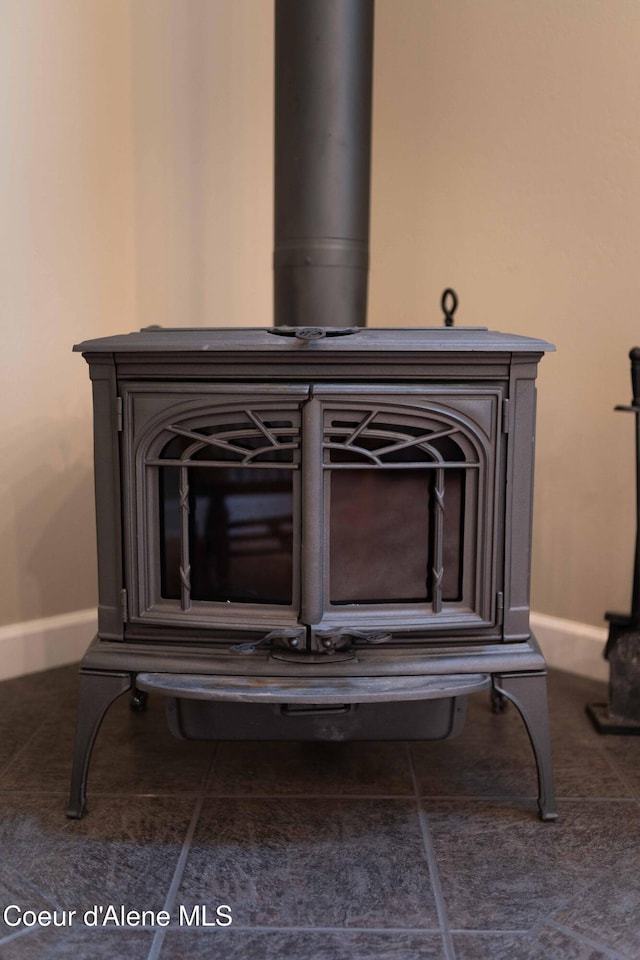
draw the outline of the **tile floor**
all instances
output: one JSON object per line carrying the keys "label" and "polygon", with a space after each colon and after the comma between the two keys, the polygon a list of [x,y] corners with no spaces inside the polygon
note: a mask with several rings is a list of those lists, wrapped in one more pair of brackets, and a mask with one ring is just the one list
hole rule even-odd
{"label": "tile floor", "polygon": [[[464,734],[449,742],[406,744],[187,743],[174,740],[166,729],[161,701],[153,698],[145,715],[132,714],[124,697],[113,706],[100,732],[89,779],[89,814],[82,822],[65,819],[76,697],[76,670],[64,668],[0,684],[0,960],[103,960],[172,960],[220,957],[229,960],[559,960],[640,959],[640,738],[598,737],[584,714],[584,703],[607,698],[603,685],[556,673],[549,680],[560,820],[546,825],[535,818],[535,764],[517,711],[494,717],[485,695],[471,698]],[[86,909],[111,906],[171,915],[170,926],[91,926],[81,923]],[[10,903],[24,911],[77,911],[68,926],[13,926],[18,911],[3,912]],[[231,907],[232,925],[214,925],[219,904]],[[206,906],[208,926],[196,925],[193,909]]]}

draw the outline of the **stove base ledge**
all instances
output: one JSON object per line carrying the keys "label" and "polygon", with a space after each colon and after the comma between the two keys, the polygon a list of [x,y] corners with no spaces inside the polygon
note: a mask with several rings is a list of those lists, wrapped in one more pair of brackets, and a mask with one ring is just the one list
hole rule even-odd
{"label": "stove base ledge", "polygon": [[[511,701],[518,709],[529,736],[537,767],[539,791],[538,800],[540,819],[548,821],[557,819],[555,802],[547,701],[545,662],[533,635],[527,643],[445,647],[419,651],[365,651],[357,661],[344,662],[331,672],[329,656],[327,667],[316,665],[302,675],[298,666],[271,660],[271,669],[263,672],[269,657],[259,656],[242,659],[243,671],[231,656],[211,655],[209,651],[181,645],[133,644],[94,639],[80,666],[81,690],[68,817],[79,819],[86,811],[86,782],[93,745],[102,720],[113,701],[136,685],[139,674],[161,674],[167,702],[197,704],[199,700],[168,696],[172,683],[177,693],[186,667],[194,669],[187,676],[193,684],[214,685],[224,679],[231,690],[241,676],[256,689],[273,683],[272,677],[286,678],[290,687],[304,678],[316,692],[307,696],[306,705],[313,707],[321,679],[333,679],[335,695],[337,683],[368,686],[372,690],[394,689],[399,694],[403,683],[423,692],[412,700],[405,695],[395,700],[376,698],[388,708],[439,708],[438,724],[447,712],[452,719],[443,736],[422,733],[421,738],[443,739],[459,731],[467,695],[453,696],[467,684],[493,685],[493,694]],[[222,702],[218,698],[217,707],[246,706],[241,700]],[[350,702],[343,696],[330,702],[341,708]],[[264,703],[245,704],[248,709],[260,709]],[[356,733],[352,739],[371,739]],[[253,669],[247,672],[248,661]]]}
{"label": "stove base ledge", "polygon": [[491,677],[487,674],[474,674],[422,676],[374,677],[350,677],[340,676],[315,678],[305,677],[249,677],[203,676],[188,674],[139,673],[136,678],[136,687],[147,692],[154,692],[166,696],[196,700],[280,704],[311,704],[318,705],[374,703],[393,701],[429,700],[465,695],[491,688]]}
{"label": "stove base ledge", "polygon": [[272,659],[269,650],[256,649],[253,653],[243,655],[183,641],[173,643],[113,641],[95,637],[81,663],[81,668],[91,670],[126,670],[133,672],[203,675],[208,676],[299,677],[362,677],[421,676],[541,671],[546,670],[546,663],[535,638],[532,633],[527,640],[510,643],[476,643],[460,641],[423,646],[358,648],[356,657],[348,661],[336,661],[329,655],[323,656],[323,662],[307,663],[302,657],[299,664]]}

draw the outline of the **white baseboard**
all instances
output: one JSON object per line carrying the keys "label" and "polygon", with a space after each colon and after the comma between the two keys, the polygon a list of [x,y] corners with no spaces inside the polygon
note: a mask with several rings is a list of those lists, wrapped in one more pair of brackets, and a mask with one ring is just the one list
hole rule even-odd
{"label": "white baseboard", "polygon": [[540,645],[548,666],[594,679],[608,681],[609,677],[609,666],[602,656],[608,633],[607,629],[555,617],[539,613],[531,612],[531,627]]}
{"label": "white baseboard", "polygon": [[[78,661],[83,655],[97,629],[97,616],[94,608],[31,621],[0,627],[0,680],[40,671]],[[531,627],[537,638],[549,666],[595,679],[608,680],[609,674],[608,666],[602,655],[607,635],[606,629],[533,612],[531,616]]]}
{"label": "white baseboard", "polygon": [[0,680],[24,675],[75,662],[81,659],[97,630],[97,611],[93,608],[51,617],[0,627]]}

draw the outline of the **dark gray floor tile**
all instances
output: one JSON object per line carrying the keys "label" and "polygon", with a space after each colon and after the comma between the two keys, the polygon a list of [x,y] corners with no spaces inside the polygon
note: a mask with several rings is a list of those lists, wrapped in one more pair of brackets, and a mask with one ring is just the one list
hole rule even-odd
{"label": "dark gray floor tile", "polygon": [[41,717],[37,720],[26,718],[20,718],[14,715],[9,711],[7,716],[3,707],[0,705],[0,777],[10,764],[14,761],[29,742],[43,721]]}
{"label": "dark gray floor tile", "polygon": [[45,910],[53,910],[57,905],[55,901],[45,898],[40,891],[16,870],[10,868],[3,861],[0,865],[0,939],[14,935],[21,927],[13,925],[19,919],[15,910],[11,910],[8,916],[8,922],[5,922],[4,917],[5,908],[11,905],[15,905],[22,909]]}
{"label": "dark gray floor tile", "polygon": [[560,804],[560,820],[555,823],[542,823],[526,810],[522,801],[512,805],[504,801],[428,800],[426,804],[450,924],[453,928],[479,930],[523,930],[541,922],[605,871],[630,853],[640,856],[640,821],[636,802],[565,801]]}
{"label": "dark gray floor tile", "polygon": [[601,737],[603,750],[616,770],[629,786],[634,796],[640,800],[640,737],[635,735],[631,736],[619,735],[615,736],[606,735]]}
{"label": "dark gray floor tile", "polygon": [[[611,960],[611,954],[597,945],[578,938],[563,930],[559,930],[551,924],[535,931],[535,939],[546,951],[546,956],[559,960]],[[638,953],[628,954],[627,960],[637,960]]]}
{"label": "dark gray floor tile", "polygon": [[[586,712],[586,703],[607,699],[607,687],[605,683],[554,670],[549,672],[547,687],[551,733],[554,738],[572,736],[597,742],[598,737]],[[492,712],[490,698],[485,692],[469,697],[465,735],[484,738],[488,732],[493,737],[515,739],[525,743],[526,735],[516,707],[508,703],[506,713],[497,715]]]}
{"label": "dark gray floor tile", "polygon": [[421,795],[430,797],[439,796],[477,797],[490,796],[536,796],[536,775],[529,741],[517,711],[510,707],[506,713],[497,715],[492,712],[488,694],[482,693],[469,698],[465,725],[461,735],[450,740],[414,743],[410,746]]}
{"label": "dark gray floor tile", "polygon": [[[482,797],[537,796],[537,777],[535,759],[528,739],[518,718],[497,717],[497,726],[509,724],[508,728],[481,738],[476,734],[464,734],[452,741],[413,744],[411,749],[422,796],[455,796]],[[634,795],[614,767],[591,740],[569,732],[563,737],[553,739],[553,764],[557,798],[630,798]]]}
{"label": "dark gray floor tile", "polygon": [[24,710],[26,714],[37,711],[39,715],[61,704],[68,704],[73,707],[77,704],[78,692],[78,663],[3,681],[0,685],[2,712],[10,710]]}
{"label": "dark gray floor tile", "polygon": [[395,743],[321,743],[276,742],[256,743],[237,742],[220,744],[209,792],[215,795],[352,794],[413,796],[414,791],[406,746]]}
{"label": "dark gray floor tile", "polygon": [[578,676],[564,671],[550,670],[548,677],[548,692],[552,725],[575,727],[579,730],[589,730],[595,733],[593,726],[586,713],[586,705],[593,702],[606,702],[608,695],[607,686],[605,682]]}
{"label": "dark gray floor tile", "polygon": [[13,936],[0,942],[0,960],[47,960],[56,946],[67,942],[71,934],[70,930],[56,930],[39,928]]}
{"label": "dark gray floor tile", "polygon": [[[142,714],[133,713],[129,708],[129,701],[126,694],[112,705],[99,732],[89,771],[88,792],[90,797],[103,793],[177,793],[198,791],[202,786],[208,770],[213,748],[210,743],[179,741],[167,730],[162,701],[155,697],[148,711]],[[66,791],[69,785],[76,723],[75,712],[51,716],[40,727],[13,763],[7,766],[0,778],[0,790]]]}
{"label": "dark gray floor tile", "polygon": [[556,735],[553,739],[553,761],[556,784],[556,793],[559,798],[632,798],[633,794],[628,782],[619,773],[597,744],[591,740],[568,736],[560,738]]}
{"label": "dark gray floor tile", "polygon": [[46,719],[57,717],[64,711],[71,717],[75,714],[77,699],[77,665],[71,668],[65,667],[25,677],[16,678],[0,683],[0,775],[19,754]]}
{"label": "dark gray floor tile", "polygon": [[497,744],[495,739],[480,740],[467,738],[464,734],[458,739],[450,741],[413,744],[411,749],[421,795],[425,797],[449,796],[456,797],[507,797],[512,796],[535,797],[537,793],[535,762],[528,742],[520,746],[508,741]]}
{"label": "dark gray floor tile", "polygon": [[471,933],[467,934],[453,934],[452,939],[455,952],[456,960],[511,960],[549,960],[548,953],[527,934],[486,934]]}
{"label": "dark gray floor tile", "polygon": [[[493,714],[486,693],[470,697],[465,728],[460,736],[450,741],[413,744],[412,751],[421,792],[424,796],[497,797],[521,796],[535,797],[537,793],[536,765],[526,730],[517,710],[511,703],[504,714]],[[557,796],[569,798],[631,798],[633,794],[627,781],[621,776],[603,749],[602,740],[593,728],[584,710],[586,699],[600,690],[600,684],[575,677],[577,692],[573,692],[566,674],[553,674],[550,679],[552,747]]]}
{"label": "dark gray floor tile", "polygon": [[64,798],[0,795],[0,848],[6,870],[18,875],[44,898],[63,907],[84,911],[94,904],[125,904],[142,909],[161,909],[169,887],[192,813],[193,802],[184,798],[97,798],[91,805],[89,815],[80,821],[66,820]]}
{"label": "dark gray floor tile", "polygon": [[244,925],[365,927],[376,926],[439,928],[415,804],[401,800],[318,800],[206,800],[176,902],[187,905],[224,903],[232,906],[234,923]]}
{"label": "dark gray floor tile", "polygon": [[590,946],[576,940],[557,930],[545,930],[540,935],[520,934],[454,934],[453,938],[456,960],[522,960],[610,960],[609,956]]}
{"label": "dark gray floor tile", "polygon": [[146,960],[153,942],[154,932],[150,931],[123,929],[109,931],[102,929],[77,929],[67,941],[59,943],[52,952],[46,955],[47,960]]}
{"label": "dark gray floor tile", "polygon": [[586,890],[574,897],[565,907],[553,915],[555,921],[630,958],[640,957],[640,852],[637,848],[619,861]]}
{"label": "dark gray floor tile", "polygon": [[[606,776],[604,764],[608,765],[624,788],[625,793],[618,796],[634,795],[640,798],[640,738],[599,735],[586,712],[587,704],[597,702],[607,702],[608,692],[606,683],[558,671],[550,671],[549,682],[551,724],[554,752],[557,756],[558,774],[561,779],[564,766],[578,784],[582,766],[585,782],[592,782],[596,791],[599,777]],[[613,796],[603,783],[600,796]],[[575,756],[572,767],[570,760],[572,750]],[[589,792],[581,795],[588,796],[599,794]]]}
{"label": "dark gray floor tile", "polygon": [[0,944],[0,960],[72,960],[139,960],[146,960],[152,945],[154,933],[149,931],[115,930],[111,931],[88,929],[54,930],[50,928],[40,928],[22,936]]}
{"label": "dark gray floor tile", "polygon": [[229,960],[320,960],[443,960],[442,940],[439,934],[388,933],[340,931],[304,932],[292,931],[254,932],[226,931],[168,931],[159,960],[208,960],[215,955]]}

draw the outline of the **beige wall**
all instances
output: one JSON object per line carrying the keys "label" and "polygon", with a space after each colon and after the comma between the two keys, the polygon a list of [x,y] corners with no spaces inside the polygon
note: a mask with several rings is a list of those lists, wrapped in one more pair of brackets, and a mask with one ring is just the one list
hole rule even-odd
{"label": "beige wall", "polygon": [[273,13],[271,0],[131,0],[136,192],[135,208],[138,230],[137,263],[140,324],[158,323],[165,326],[198,326],[269,325],[271,321],[273,62]]}
{"label": "beige wall", "polygon": [[[267,0],[0,0],[0,98],[4,147],[0,152],[1,223],[0,308],[5,343],[2,357],[3,449],[0,624],[87,607],[95,603],[87,370],[68,350],[74,340],[145,325],[258,325],[270,323],[272,63],[272,7]],[[636,0],[377,0],[370,324],[377,326],[439,324],[439,296],[445,285],[455,286],[460,296],[459,322],[548,337],[560,351],[543,362],[540,394],[533,606],[546,613],[599,625],[605,608],[628,606],[634,529],[632,421],[610,408],[629,399],[627,350],[640,338],[636,323],[638,242],[640,235],[640,128],[637,119],[640,18]]]}
{"label": "beige wall", "polygon": [[86,332],[101,333],[135,324],[131,75],[129,12],[127,0],[0,0],[0,321],[3,339],[0,354],[0,504],[0,625],[84,608],[95,602],[95,579],[89,393],[86,365],[69,350]]}

